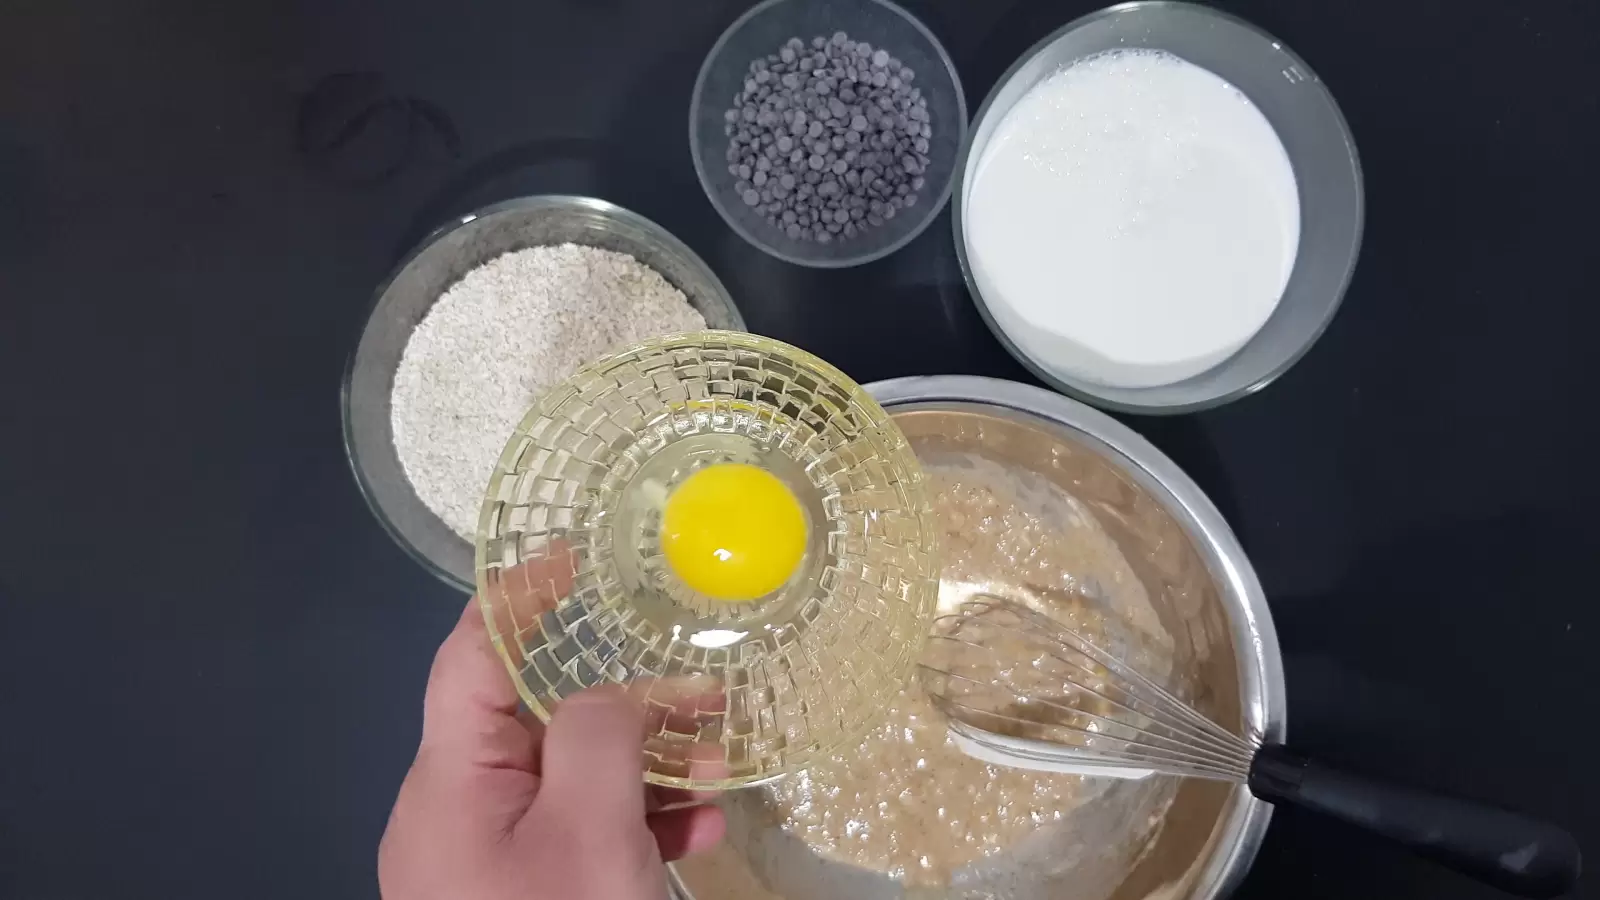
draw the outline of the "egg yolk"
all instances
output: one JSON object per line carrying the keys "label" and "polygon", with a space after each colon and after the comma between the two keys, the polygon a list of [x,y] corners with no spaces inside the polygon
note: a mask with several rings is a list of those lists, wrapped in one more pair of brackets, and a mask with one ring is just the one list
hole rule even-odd
{"label": "egg yolk", "polygon": [[711,598],[732,602],[754,600],[780,588],[792,575],[801,561],[807,542],[807,520],[798,500],[782,481],[763,469],[749,464],[726,463],[709,466],[690,475],[669,494],[663,511],[661,541],[666,561],[679,578],[692,589]]}

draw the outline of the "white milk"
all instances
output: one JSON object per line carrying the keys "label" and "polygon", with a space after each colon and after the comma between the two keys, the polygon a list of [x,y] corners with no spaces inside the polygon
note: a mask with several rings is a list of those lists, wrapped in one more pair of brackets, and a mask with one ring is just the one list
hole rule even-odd
{"label": "white milk", "polygon": [[998,125],[968,189],[964,220],[968,255],[975,279],[1000,326],[1028,355],[1060,373],[1111,386],[1136,387],[1168,384],[1199,373],[1229,357],[1260,329],[1276,307],[1292,270],[1299,239],[1299,200],[1294,173],[1284,148],[1268,121],[1241,92],[1211,72],[1162,51],[1120,50],[1088,57],[1048,77],[1028,92]]}

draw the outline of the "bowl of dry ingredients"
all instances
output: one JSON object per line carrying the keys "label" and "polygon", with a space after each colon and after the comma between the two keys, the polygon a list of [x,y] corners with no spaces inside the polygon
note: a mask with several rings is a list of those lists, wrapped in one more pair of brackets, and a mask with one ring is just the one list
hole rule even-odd
{"label": "bowl of dry ingredients", "polygon": [[[1281,738],[1284,725],[1284,685],[1275,634],[1261,587],[1234,536],[1198,487],[1156,449],[1123,425],[1079,403],[1042,389],[992,379],[942,376],[882,382],[867,386],[906,436],[924,469],[941,549],[940,609],[950,609],[976,594],[997,595],[1059,617],[1144,666],[1165,687],[1239,733]],[[888,704],[882,721],[859,745],[842,749],[784,780],[722,798],[730,818],[727,843],[706,856],[677,863],[674,885],[686,900],[961,898],[1133,900],[1149,897],[1209,899],[1227,893],[1247,869],[1264,833],[1270,809],[1241,787],[1157,777],[1142,782],[1035,773],[992,766],[962,755],[917,683]]]}
{"label": "bowl of dry ingredients", "polygon": [[468,593],[474,588],[473,544],[485,487],[508,437],[540,393],[615,348],[665,334],[713,328],[743,331],[744,323],[725,287],[699,256],[657,223],[597,198],[540,195],[501,202],[448,224],[423,241],[396,269],[381,288],[346,373],[341,394],[345,445],[358,485],[375,514],[397,542],[434,575]]}
{"label": "bowl of dry ingredients", "polygon": [[689,115],[690,144],[697,173],[711,203],[739,235],[769,254],[796,264],[826,268],[860,265],[890,254],[918,236],[945,205],[967,121],[965,100],[953,63],[933,33],[908,12],[888,0],[764,0],[731,24],[708,54],[697,79]]}
{"label": "bowl of dry ingredients", "polygon": [[1225,403],[1265,386],[1306,353],[1336,313],[1355,267],[1363,226],[1362,175],[1353,139],[1331,94],[1308,65],[1272,36],[1224,12],[1191,3],[1150,0],[1120,4],[1075,20],[1030,49],[1000,80],[978,111],[959,164],[953,204],[955,241],[964,276],[980,311],[1001,342],[1042,380],[1077,398],[1127,412],[1174,413]]}

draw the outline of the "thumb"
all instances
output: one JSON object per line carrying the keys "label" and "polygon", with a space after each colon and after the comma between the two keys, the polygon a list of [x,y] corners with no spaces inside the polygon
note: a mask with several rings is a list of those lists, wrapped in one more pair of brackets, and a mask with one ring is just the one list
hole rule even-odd
{"label": "thumb", "polygon": [[605,685],[584,690],[562,701],[547,726],[542,751],[543,784],[536,802],[573,828],[619,837],[624,829],[638,829],[646,813],[643,783],[644,760],[643,745],[644,714],[641,705],[617,685]]}

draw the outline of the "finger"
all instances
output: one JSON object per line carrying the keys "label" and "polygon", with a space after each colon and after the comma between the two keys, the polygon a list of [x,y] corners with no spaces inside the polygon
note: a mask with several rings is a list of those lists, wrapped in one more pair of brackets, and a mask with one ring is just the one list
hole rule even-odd
{"label": "finger", "polygon": [[526,771],[536,776],[540,774],[542,770],[540,749],[542,745],[546,726],[533,712],[525,707],[520,707],[517,711],[515,716],[518,723],[529,736],[530,745],[529,762]]}
{"label": "finger", "polygon": [[[701,742],[688,747],[688,767],[687,776],[692,780],[702,783],[716,782],[727,778],[732,770],[726,760],[726,749],[720,744]],[[721,792],[712,790],[695,790],[652,785],[647,792],[647,809],[652,813],[709,803],[717,799]]]}
{"label": "finger", "polygon": [[690,673],[657,678],[639,678],[628,684],[628,692],[643,704],[645,712],[645,731],[647,735],[670,733],[681,735],[698,735],[704,727],[718,722],[727,706],[721,679],[705,673]]}
{"label": "finger", "polygon": [[656,813],[647,817],[647,825],[655,838],[663,860],[669,862],[710,849],[722,840],[726,832],[726,819],[722,810],[715,806],[701,805],[692,807]]}
{"label": "finger", "polygon": [[514,659],[521,656],[518,622],[526,629],[544,609],[551,608],[573,588],[570,544],[557,538],[546,547],[548,553],[493,577],[486,593],[492,627],[485,622],[482,604],[471,600],[436,656],[425,703],[423,747],[448,749],[444,759],[477,766],[517,768],[537,775],[540,730],[516,723],[520,704],[514,681],[516,676],[492,646],[491,633]]}
{"label": "finger", "polygon": [[[731,768],[727,760],[727,749],[721,743],[698,742],[688,750],[689,764],[689,777],[700,782],[715,782],[728,778],[731,773]],[[715,791],[710,795],[715,797]]]}
{"label": "finger", "polygon": [[[703,673],[657,679],[650,683],[634,682],[629,691],[635,695],[644,688],[645,751],[653,760],[653,772],[703,782],[715,782],[728,777],[727,750],[720,742],[727,704],[720,679]],[[661,788],[662,803],[703,802],[716,795],[708,792],[684,792],[679,796]]]}
{"label": "finger", "polygon": [[627,684],[628,693],[641,703],[684,714],[691,714],[698,710],[722,710],[726,702],[721,678],[708,673],[681,673],[662,677],[642,676],[634,679]]}
{"label": "finger", "polygon": [[658,786],[652,786],[647,790],[646,801],[647,811],[653,813],[683,807],[703,804],[715,799],[718,792],[710,791],[698,791]]}
{"label": "finger", "polygon": [[562,538],[551,538],[543,547],[533,551],[516,565],[503,570],[493,569],[488,572],[485,593],[493,620],[494,632],[502,638],[508,647],[519,647],[543,614],[556,608],[560,602],[571,594],[575,580],[574,559],[570,543]]}
{"label": "finger", "polygon": [[574,827],[606,832],[635,825],[645,814],[642,737],[643,713],[638,703],[619,687],[609,685],[585,689],[561,702],[547,726],[542,751],[543,786],[537,802]]}
{"label": "finger", "polygon": [[532,764],[533,738],[515,720],[519,699],[505,666],[490,645],[477,601],[470,601],[456,625],[435,656],[424,701],[423,747],[446,751],[476,764],[527,766]]}

